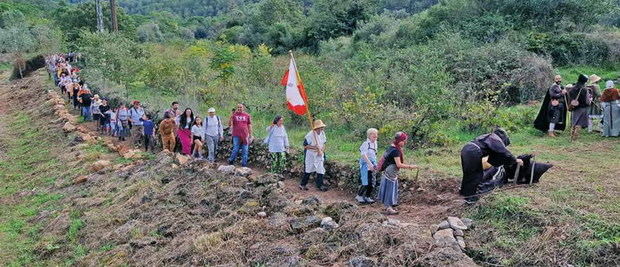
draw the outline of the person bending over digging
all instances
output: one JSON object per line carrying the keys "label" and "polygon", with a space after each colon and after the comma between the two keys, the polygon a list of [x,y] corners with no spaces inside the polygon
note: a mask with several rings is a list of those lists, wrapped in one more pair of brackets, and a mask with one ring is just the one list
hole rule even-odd
{"label": "person bending over digging", "polygon": [[483,167],[482,158],[488,156],[488,163],[494,166],[511,165],[517,164],[523,166],[523,161],[514,157],[507,148],[510,144],[510,140],[505,130],[496,126],[492,133],[482,135],[477,137],[462,148],[461,155],[461,160],[463,176],[460,193],[465,199],[468,204],[473,204],[480,198],[476,195],[476,191],[483,178]]}
{"label": "person bending over digging", "polygon": [[420,168],[416,165],[405,164],[403,149],[409,136],[403,132],[397,132],[393,141],[389,148],[384,154],[378,165],[382,173],[378,196],[378,200],[385,206],[387,215],[394,215],[399,213],[394,207],[398,204],[399,191],[398,193],[398,175],[400,169],[415,169]]}
{"label": "person bending over digging", "polygon": [[307,185],[311,174],[316,172],[317,175],[315,180],[315,184],[318,190],[323,191],[327,191],[327,188],[323,184],[323,178],[325,173],[324,160],[325,144],[327,140],[324,130],[326,126],[321,120],[315,120],[313,124],[313,129],[305,136],[304,143],[305,154],[304,159],[304,175],[299,186],[300,190],[308,190]]}

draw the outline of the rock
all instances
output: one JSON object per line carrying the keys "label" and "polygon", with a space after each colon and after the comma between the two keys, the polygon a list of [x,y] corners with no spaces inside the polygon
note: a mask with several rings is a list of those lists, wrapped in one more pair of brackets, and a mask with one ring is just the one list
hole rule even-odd
{"label": "rock", "polygon": [[339,202],[331,203],[324,208],[323,213],[327,216],[332,217],[336,222],[340,222],[340,221],[342,217],[343,216],[348,213],[353,212],[359,208],[355,205],[348,202],[343,201]]}
{"label": "rock", "polygon": [[75,184],[78,184],[83,183],[87,181],[87,176],[81,175],[83,176],[78,176],[74,181]]}
{"label": "rock", "polygon": [[94,172],[97,172],[110,166],[111,166],[111,162],[107,160],[101,160],[97,161],[90,166],[90,170]]}
{"label": "rock", "polygon": [[453,230],[450,228],[446,229],[444,229],[440,230],[433,235],[433,237],[435,241],[435,245],[438,247],[449,247],[454,249],[455,250],[460,252],[461,250],[459,245],[453,234]]}
{"label": "rock", "polygon": [[280,179],[281,176],[276,174],[268,173],[260,176],[254,181],[255,185],[259,186],[260,185],[264,185],[273,184],[277,183]]}
{"label": "rock", "polygon": [[179,165],[183,165],[187,163],[188,161],[189,163],[190,158],[188,156],[180,154],[177,154],[176,157],[176,159],[179,164]]}
{"label": "rock", "polygon": [[449,229],[442,229],[436,232],[433,236],[433,237],[435,240],[443,238],[448,238],[446,237],[454,238],[453,233],[454,232],[453,230],[448,228]]}
{"label": "rock", "polygon": [[282,181],[278,181],[277,183],[277,187],[280,188],[285,188],[285,183]]}
{"label": "rock", "polygon": [[372,267],[377,266],[376,262],[372,259],[364,256],[357,256],[352,258],[348,261],[348,265],[352,266],[353,267]]}
{"label": "rock", "polygon": [[458,229],[456,229],[455,231],[454,229],[454,234],[455,236],[460,237],[464,236],[464,232],[462,230]]}
{"label": "rock", "polygon": [[466,247],[466,245],[463,237],[461,236],[457,236],[456,239],[459,246],[463,251]]}
{"label": "rock", "polygon": [[337,223],[330,217],[326,217],[322,219],[320,224],[322,228],[323,228],[327,230],[331,230],[339,227],[338,223]]}
{"label": "rock", "polygon": [[430,226],[431,237],[435,232],[437,232],[439,229],[440,231],[438,224],[434,224]]}
{"label": "rock", "polygon": [[388,226],[393,226],[398,227],[402,226],[401,222],[400,221],[396,219],[388,218],[387,220],[383,222],[383,225]]}
{"label": "rock", "polygon": [[458,229],[461,230],[466,230],[467,228],[467,227],[459,218],[455,217],[448,217],[447,220],[450,225],[450,227],[456,230]]}
{"label": "rock", "polygon": [[321,200],[317,197],[315,196],[311,196],[307,198],[302,200],[301,204],[304,205],[314,206],[315,205],[319,205],[321,204]]}
{"label": "rock", "polygon": [[445,220],[441,222],[437,225],[439,231],[440,230],[450,228],[450,225],[448,221]]}
{"label": "rock", "polygon": [[75,125],[71,124],[73,123],[67,122],[66,122],[63,127],[63,131],[67,132],[67,133],[75,131],[76,129]]}
{"label": "rock", "polygon": [[240,167],[235,170],[235,175],[244,177],[248,177],[253,173],[252,169],[251,169],[247,167]]}
{"label": "rock", "polygon": [[257,213],[258,217],[263,218],[267,217],[267,213],[262,211]]}
{"label": "rock", "polygon": [[461,220],[463,223],[468,229],[472,227],[473,223],[473,220],[468,218],[462,218]]}
{"label": "rock", "polygon": [[234,174],[236,170],[235,166],[231,165],[220,165],[217,170],[225,174]]}
{"label": "rock", "polygon": [[298,233],[306,231],[312,228],[314,228],[320,226],[322,220],[319,217],[315,216],[305,216],[307,217],[291,219],[290,224],[290,225],[293,230],[294,231]]}

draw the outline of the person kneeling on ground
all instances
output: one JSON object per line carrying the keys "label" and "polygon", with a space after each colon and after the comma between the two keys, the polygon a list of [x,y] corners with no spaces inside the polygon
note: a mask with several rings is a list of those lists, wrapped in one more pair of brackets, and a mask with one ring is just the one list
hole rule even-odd
{"label": "person kneeling on ground", "polygon": [[507,148],[510,144],[510,140],[507,134],[503,129],[496,127],[492,133],[482,135],[477,137],[462,148],[461,157],[463,176],[460,193],[468,203],[475,203],[479,198],[476,194],[477,187],[483,180],[483,167],[482,158],[488,156],[488,163],[494,166],[500,166],[504,165],[511,166],[515,164],[523,165],[523,161],[514,157]]}
{"label": "person kneeling on ground", "polygon": [[304,159],[305,168],[303,177],[299,187],[302,190],[308,190],[307,185],[311,174],[316,172],[317,176],[315,180],[316,187],[321,191],[327,191],[327,188],[323,184],[323,178],[325,173],[324,160],[325,144],[327,140],[324,130],[326,126],[320,119],[313,122],[313,129],[305,136],[304,143],[305,154]]}
{"label": "person kneeling on ground", "polygon": [[397,132],[393,142],[383,156],[379,164],[380,171],[383,171],[379,190],[377,198],[385,206],[387,215],[394,215],[399,213],[394,208],[398,203],[399,192],[398,191],[398,174],[400,169],[418,169],[417,165],[404,164],[404,156],[403,149],[408,138],[407,134],[403,132]]}
{"label": "person kneeling on ground", "polygon": [[367,129],[367,139],[360,147],[361,158],[359,159],[360,171],[360,180],[361,184],[359,188],[358,193],[355,199],[360,203],[374,203],[374,201],[371,197],[374,187],[374,172],[377,171],[377,148],[378,130],[374,128]]}

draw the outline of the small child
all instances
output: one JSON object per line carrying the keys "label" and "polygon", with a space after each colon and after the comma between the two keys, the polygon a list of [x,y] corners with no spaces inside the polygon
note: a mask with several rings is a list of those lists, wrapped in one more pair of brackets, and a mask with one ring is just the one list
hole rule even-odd
{"label": "small child", "polygon": [[202,119],[200,117],[196,117],[194,123],[195,124],[191,127],[192,137],[193,147],[193,151],[192,156],[199,158],[203,158],[202,148],[203,146],[203,138],[205,134],[205,131],[202,123]]}
{"label": "small child", "polygon": [[151,138],[154,137],[154,131],[155,125],[151,120],[151,116],[149,115],[145,115],[140,119],[143,123],[144,134],[143,132],[144,141],[145,151],[148,151],[151,142]]}
{"label": "small child", "polygon": [[116,113],[118,109],[119,108],[115,107],[107,111],[105,115],[107,119],[106,132],[111,136],[112,136],[116,137],[117,135],[116,128],[117,130],[117,117]]}

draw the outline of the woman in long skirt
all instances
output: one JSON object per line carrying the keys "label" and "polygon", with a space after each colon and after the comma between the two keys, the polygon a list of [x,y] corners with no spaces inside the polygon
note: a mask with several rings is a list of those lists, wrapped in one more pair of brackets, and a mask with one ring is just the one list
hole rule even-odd
{"label": "woman in long skirt", "polygon": [[393,142],[384,155],[379,165],[383,170],[378,197],[376,198],[385,205],[387,215],[394,215],[399,213],[394,207],[398,204],[398,198],[399,194],[398,189],[398,173],[401,168],[408,169],[415,169],[419,167],[415,165],[404,164],[404,159],[403,148],[405,145],[408,137],[406,133],[402,132],[397,132]]}
{"label": "woman in long skirt", "polygon": [[177,133],[182,149],[181,153],[185,155],[190,155],[192,150],[192,135],[191,128],[194,123],[194,116],[193,111],[188,107],[181,116],[179,122],[179,129]]}
{"label": "woman in long skirt", "polygon": [[603,92],[600,98],[603,111],[603,123],[602,136],[607,137],[613,136],[616,137],[620,136],[620,90],[614,87],[613,81],[607,81],[606,88]]}
{"label": "woman in long skirt", "polygon": [[590,94],[588,90],[584,84],[588,81],[588,77],[582,74],[578,78],[577,84],[569,91],[570,103],[572,115],[571,119],[572,125],[571,140],[575,140],[578,138],[580,130],[584,128],[588,127],[589,122],[588,115],[589,108],[591,103],[589,98]]}

